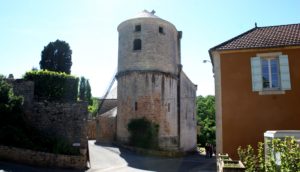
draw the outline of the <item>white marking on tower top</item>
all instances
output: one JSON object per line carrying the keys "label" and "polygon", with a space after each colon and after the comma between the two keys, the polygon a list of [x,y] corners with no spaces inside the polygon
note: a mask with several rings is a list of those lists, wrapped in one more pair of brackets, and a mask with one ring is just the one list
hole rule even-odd
{"label": "white marking on tower top", "polygon": [[150,12],[146,10],[143,10],[143,11],[134,16],[133,18],[160,18],[157,16],[153,14],[155,14],[155,10],[153,10]]}

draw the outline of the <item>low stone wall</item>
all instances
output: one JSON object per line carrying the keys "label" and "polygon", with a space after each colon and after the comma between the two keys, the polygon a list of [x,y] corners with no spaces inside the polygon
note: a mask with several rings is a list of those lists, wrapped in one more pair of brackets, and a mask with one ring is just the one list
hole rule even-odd
{"label": "low stone wall", "polygon": [[237,160],[233,160],[227,155],[229,154],[218,154],[217,159],[217,172],[245,172],[245,167],[241,161]]}
{"label": "low stone wall", "polygon": [[75,145],[79,146],[79,142],[81,148],[87,148],[87,114],[88,116],[87,107],[87,102],[67,103],[61,103],[42,101],[44,102],[33,102],[32,107],[30,113],[26,113],[26,120],[33,126],[38,129],[42,133],[51,137],[55,137],[63,139],[67,141],[71,144],[78,143]]}
{"label": "low stone wall", "polygon": [[114,141],[115,140],[116,128],[116,121],[117,111],[117,107],[97,117],[96,122],[96,142],[99,143],[110,143]]}
{"label": "low stone wall", "polygon": [[82,170],[87,168],[86,149],[82,150],[82,154],[77,156],[71,155],[61,155],[49,153],[41,152],[30,150],[18,148],[4,146],[0,146],[0,159],[2,160],[6,160],[13,161],[19,163],[23,163],[36,166],[50,167],[69,168],[78,169],[82,169]]}
{"label": "low stone wall", "polygon": [[90,120],[88,120],[87,125],[87,135],[89,140],[95,140],[96,138],[96,120],[94,119]]}

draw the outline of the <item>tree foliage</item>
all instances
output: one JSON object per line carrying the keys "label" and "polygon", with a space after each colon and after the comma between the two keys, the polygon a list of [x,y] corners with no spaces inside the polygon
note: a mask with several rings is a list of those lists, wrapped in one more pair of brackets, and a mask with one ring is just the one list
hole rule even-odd
{"label": "tree foliage", "polygon": [[7,116],[8,115],[15,113],[20,113],[21,111],[21,107],[23,99],[22,97],[14,95],[13,91],[12,86],[8,84],[5,80],[5,77],[2,75],[0,75],[0,110],[1,120],[0,121],[2,122],[6,121],[3,119],[8,119]]}
{"label": "tree foliage", "polygon": [[85,98],[86,84],[86,79],[83,77],[80,78],[79,91],[79,99],[81,100],[85,100],[86,96]]}
{"label": "tree foliage", "polygon": [[207,143],[209,143],[215,145],[215,139],[216,135],[215,134],[216,130],[215,113],[215,97],[210,95],[205,97],[201,96],[199,96],[198,95],[196,104],[197,106],[197,124],[200,128],[200,133],[198,133],[197,138],[198,143],[202,145],[203,146]]}
{"label": "tree foliage", "polygon": [[93,103],[92,97],[90,83],[89,85],[89,80],[84,77],[81,77],[80,79],[79,92],[79,96],[78,98],[83,101],[87,101],[89,104],[90,105],[94,104]]}
{"label": "tree foliage", "polygon": [[92,101],[92,99],[91,88],[89,82],[89,80],[87,80],[86,83],[86,99],[89,103],[90,106],[93,102]]}
{"label": "tree foliage", "polygon": [[72,73],[71,72],[72,60],[71,61],[72,50],[71,50],[69,45],[67,42],[59,40],[54,41],[56,42],[51,42],[46,46],[44,48],[41,54],[40,68],[44,70],[54,71],[59,72],[64,72],[68,74]]}
{"label": "tree foliage", "polygon": [[92,98],[92,104],[88,106],[88,111],[90,115],[90,117],[96,117],[99,107],[99,102],[97,98]]}

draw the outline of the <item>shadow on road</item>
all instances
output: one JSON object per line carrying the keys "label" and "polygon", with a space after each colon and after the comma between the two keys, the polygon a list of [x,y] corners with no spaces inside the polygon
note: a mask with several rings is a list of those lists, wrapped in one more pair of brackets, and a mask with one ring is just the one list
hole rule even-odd
{"label": "shadow on road", "polygon": [[[95,145],[93,141],[89,141],[91,164],[92,168],[86,171],[91,172],[105,171],[107,172],[111,171],[116,172],[148,171],[169,172],[216,172],[216,161],[214,157],[209,159],[205,158],[205,156],[198,154],[189,155],[184,157],[178,158],[170,158],[149,156],[141,155],[133,152],[129,150],[112,145],[103,144],[99,145]],[[0,172],[4,171],[13,172],[76,172],[83,172],[83,170],[59,169],[38,167],[2,161],[0,161]]]}
{"label": "shadow on road", "polygon": [[216,161],[215,157],[209,159],[204,156],[197,153],[183,157],[177,158],[156,157],[152,156],[147,156],[138,154],[131,151],[114,145],[100,144],[100,146],[115,153],[119,154],[120,158],[124,159],[127,163],[127,166],[131,167],[135,169],[145,170],[149,171],[168,172],[168,171],[173,172],[179,171],[180,172],[192,171],[203,172],[216,172]]}

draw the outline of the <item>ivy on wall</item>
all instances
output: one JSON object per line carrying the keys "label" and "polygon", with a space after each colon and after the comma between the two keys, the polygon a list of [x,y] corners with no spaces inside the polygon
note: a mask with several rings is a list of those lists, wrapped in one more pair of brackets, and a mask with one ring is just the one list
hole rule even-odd
{"label": "ivy on wall", "polygon": [[158,137],[159,125],[154,123],[144,117],[142,118],[132,119],[128,124],[128,130],[130,134],[130,136],[129,140],[131,145],[134,146],[149,149],[147,148],[154,149],[158,148]]}

